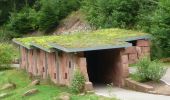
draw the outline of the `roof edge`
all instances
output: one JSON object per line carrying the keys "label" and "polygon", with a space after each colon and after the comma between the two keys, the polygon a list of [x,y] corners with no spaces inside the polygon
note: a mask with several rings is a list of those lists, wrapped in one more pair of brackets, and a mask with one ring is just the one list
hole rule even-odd
{"label": "roof edge", "polygon": [[53,50],[45,48],[33,42],[31,42],[30,45],[34,47],[38,48],[45,51],[49,53],[54,52]]}
{"label": "roof edge", "polygon": [[26,46],[22,43],[16,40],[17,39],[12,39],[12,41],[16,44],[24,47],[28,49],[33,49],[33,48]]}
{"label": "roof edge", "polygon": [[126,48],[132,46],[132,44],[131,43],[127,43],[123,45],[113,45],[115,46],[111,45],[103,46],[95,47],[81,48],[71,49],[73,48],[65,48],[59,45],[52,43],[48,44],[50,45],[56,49],[64,51],[69,53],[76,52],[90,51],[99,50],[113,49],[120,48]]}
{"label": "roof edge", "polygon": [[145,40],[150,39],[151,39],[151,35],[146,35],[142,36],[131,37],[124,39],[123,40],[127,42],[136,40],[147,39]]}

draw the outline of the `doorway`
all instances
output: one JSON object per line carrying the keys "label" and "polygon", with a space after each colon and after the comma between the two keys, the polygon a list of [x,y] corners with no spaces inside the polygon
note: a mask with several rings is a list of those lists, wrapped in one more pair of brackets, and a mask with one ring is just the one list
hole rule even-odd
{"label": "doorway", "polygon": [[111,49],[107,50],[103,50],[91,51],[85,52],[85,56],[87,61],[87,68],[89,79],[94,85],[97,84],[106,84],[115,83],[113,82],[117,80],[117,78],[116,77],[119,71],[115,70],[119,67],[120,57],[120,49]]}

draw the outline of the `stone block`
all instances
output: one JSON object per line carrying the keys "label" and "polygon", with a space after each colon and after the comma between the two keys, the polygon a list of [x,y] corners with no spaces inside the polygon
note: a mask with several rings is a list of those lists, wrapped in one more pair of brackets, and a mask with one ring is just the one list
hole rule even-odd
{"label": "stone block", "polygon": [[81,73],[82,72],[86,79],[86,81],[89,81],[87,70],[87,67],[86,58],[82,57],[80,57],[78,61],[78,64],[80,68]]}
{"label": "stone block", "polygon": [[86,91],[93,91],[93,86],[92,82],[85,82],[84,89]]}
{"label": "stone block", "polygon": [[141,55],[142,51],[141,47],[136,47],[137,54],[140,55]]}
{"label": "stone block", "polygon": [[144,45],[144,47],[147,46],[147,47],[150,46],[150,41],[148,40],[137,40],[137,46],[143,47]]}
{"label": "stone block", "polygon": [[142,51],[142,53],[150,53],[150,47],[141,47]]}
{"label": "stone block", "polygon": [[129,64],[123,64],[123,77],[126,78],[129,76]]}
{"label": "stone block", "polygon": [[135,62],[139,59],[138,58],[137,54],[129,54],[129,64],[130,64],[137,63]]}
{"label": "stone block", "polygon": [[153,87],[142,83],[137,82],[129,78],[128,78],[126,79],[125,80],[125,86],[133,90],[139,91],[142,92],[147,92],[152,91],[155,89]]}
{"label": "stone block", "polygon": [[132,54],[137,52],[136,49],[136,47],[134,46],[126,48],[125,49],[125,53],[128,54]]}
{"label": "stone block", "polygon": [[128,55],[123,55],[121,57],[123,65],[124,64],[128,64]]}

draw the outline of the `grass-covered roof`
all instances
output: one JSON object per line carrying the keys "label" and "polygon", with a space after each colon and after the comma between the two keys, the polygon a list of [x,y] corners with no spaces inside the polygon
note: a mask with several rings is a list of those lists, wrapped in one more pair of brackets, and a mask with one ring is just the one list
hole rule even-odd
{"label": "grass-covered roof", "polygon": [[102,49],[102,47],[113,46],[124,46],[128,44],[126,41],[135,40],[140,39],[147,38],[147,34],[145,33],[130,30],[118,29],[102,29],[100,30],[83,33],[67,34],[51,36],[32,37],[22,38],[17,38],[13,41],[19,44],[28,48],[32,47],[37,47],[43,49],[44,49],[47,51],[53,48],[60,49],[79,49],[94,48],[98,48],[98,47]]}

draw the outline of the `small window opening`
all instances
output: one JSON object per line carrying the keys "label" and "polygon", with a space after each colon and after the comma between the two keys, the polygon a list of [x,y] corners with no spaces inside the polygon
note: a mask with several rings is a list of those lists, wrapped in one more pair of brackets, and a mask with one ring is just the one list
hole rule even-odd
{"label": "small window opening", "polygon": [[58,52],[58,56],[61,57],[62,57],[62,52]]}
{"label": "small window opening", "polygon": [[67,79],[67,73],[65,73],[65,79]]}
{"label": "small window opening", "polygon": [[69,61],[69,68],[71,68],[71,61]]}
{"label": "small window opening", "polygon": [[45,68],[43,66],[43,72],[45,72]]}
{"label": "small window opening", "polygon": [[36,73],[38,73],[38,69],[36,69]]}
{"label": "small window opening", "polygon": [[54,73],[54,79],[56,79],[56,73]]}

